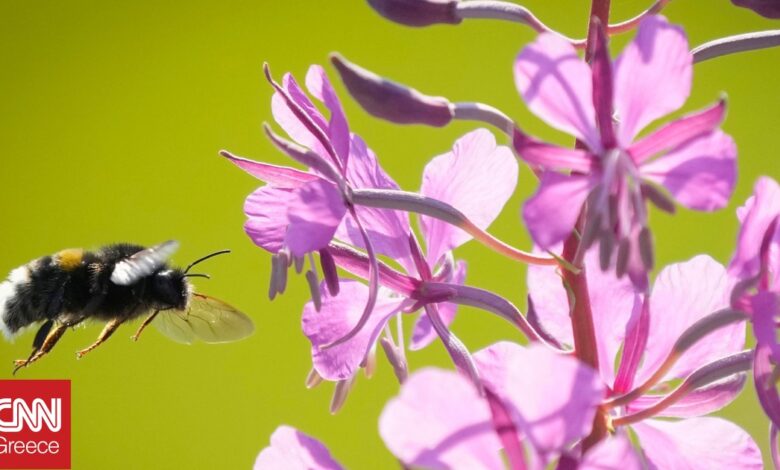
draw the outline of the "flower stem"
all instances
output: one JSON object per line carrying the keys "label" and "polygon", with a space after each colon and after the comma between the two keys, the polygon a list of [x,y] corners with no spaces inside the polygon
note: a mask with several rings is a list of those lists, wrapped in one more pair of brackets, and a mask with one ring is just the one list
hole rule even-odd
{"label": "flower stem", "polygon": [[476,225],[457,209],[443,202],[414,193],[396,190],[372,189],[352,189],[351,198],[355,204],[364,206],[407,211],[429,216],[449,223],[461,229],[492,250],[509,258],[528,264],[547,265],[554,266],[560,264],[554,257],[540,256],[517,249],[496,238]]}
{"label": "flower stem", "polygon": [[[563,269],[563,280],[570,290],[571,294],[570,301],[571,319],[576,357],[598,372],[599,366],[595,331],[586,275],[584,267],[578,273]],[[590,62],[594,54],[597,33],[596,28],[600,25],[609,25],[610,0],[592,0],[587,38],[585,60]],[[609,417],[605,409],[600,407],[595,416],[591,433],[582,441],[582,450],[583,454],[589,449],[608,435],[610,427]],[[587,204],[583,209],[577,224],[576,229],[564,243],[563,258],[570,262],[574,261],[580,249],[580,241],[579,234],[584,226]]]}

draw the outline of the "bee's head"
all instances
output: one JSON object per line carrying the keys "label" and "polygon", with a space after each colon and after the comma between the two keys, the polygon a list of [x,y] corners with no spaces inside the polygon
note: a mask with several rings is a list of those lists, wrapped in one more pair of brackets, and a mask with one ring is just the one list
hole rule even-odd
{"label": "bee's head", "polygon": [[186,307],[190,293],[190,288],[184,272],[178,269],[166,269],[157,272],[153,275],[152,282],[152,294],[155,301],[159,303],[159,307],[164,309],[166,308],[183,309]]}

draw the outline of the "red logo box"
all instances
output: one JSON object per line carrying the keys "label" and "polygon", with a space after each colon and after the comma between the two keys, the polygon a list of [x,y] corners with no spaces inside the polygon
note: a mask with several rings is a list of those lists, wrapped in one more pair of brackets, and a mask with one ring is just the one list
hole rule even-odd
{"label": "red logo box", "polygon": [[0,469],[71,469],[71,384],[69,380],[0,380]]}

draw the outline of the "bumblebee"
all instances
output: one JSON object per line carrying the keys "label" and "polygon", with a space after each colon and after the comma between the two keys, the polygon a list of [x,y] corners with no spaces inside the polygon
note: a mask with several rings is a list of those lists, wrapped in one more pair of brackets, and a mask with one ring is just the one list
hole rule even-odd
{"label": "bumblebee", "polygon": [[151,324],[174,341],[189,344],[198,339],[207,343],[231,342],[247,337],[253,332],[254,326],[250,318],[229,305],[217,299],[193,292],[189,277],[209,277],[205,274],[189,273],[192,267],[212,257],[229,252],[225,249],[197,259],[184,270],[168,266],[167,260],[178,248],[177,241],[167,241],[149,248],[131,244],[112,244],[95,251],[68,249],[35,260],[12,271],[6,280],[0,283],[0,330],[9,341],[27,327],[39,325],[29,358],[15,361],[14,372],[35,362],[50,352],[68,328],[76,326],[89,319],[105,322],[105,326],[95,342],[77,353],[77,358],[81,358],[104,342],[125,322],[145,316],[132,338],[137,341],[145,328]]}

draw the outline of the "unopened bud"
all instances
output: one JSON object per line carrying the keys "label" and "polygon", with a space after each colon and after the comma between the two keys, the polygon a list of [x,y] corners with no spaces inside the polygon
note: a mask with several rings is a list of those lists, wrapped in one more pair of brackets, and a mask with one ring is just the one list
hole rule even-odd
{"label": "unopened bud", "polygon": [[437,24],[458,24],[463,20],[456,14],[457,0],[367,0],[371,7],[384,17],[399,24],[415,27],[422,27]]}
{"label": "unopened bud", "polygon": [[379,76],[348,61],[338,54],[332,54],[331,60],[346,87],[355,100],[371,115],[399,124],[420,124],[437,127],[446,126],[453,118],[453,111],[450,103],[446,98],[427,96],[414,89],[399,84]]}
{"label": "unopened bud", "polygon": [[[738,6],[750,9],[762,16],[769,18],[780,18],[780,1],[776,0],[732,0],[732,3]],[[384,3],[397,3],[395,2],[381,2]],[[369,1],[370,4],[375,2]]]}

